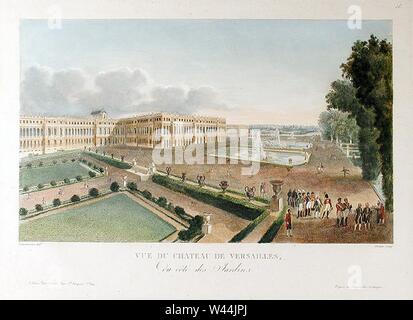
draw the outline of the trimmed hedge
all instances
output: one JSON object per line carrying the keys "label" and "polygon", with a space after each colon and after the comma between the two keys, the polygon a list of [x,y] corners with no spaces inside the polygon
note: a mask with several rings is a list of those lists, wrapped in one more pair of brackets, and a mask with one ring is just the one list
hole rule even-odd
{"label": "trimmed hedge", "polygon": [[278,218],[274,221],[270,227],[262,237],[259,241],[259,243],[269,243],[273,241],[284,221],[284,216],[286,212],[287,207],[284,207],[283,211],[280,214]]}
{"label": "trimmed hedge", "polygon": [[109,164],[115,167],[122,169],[131,169],[132,167],[130,164],[114,159],[109,158],[105,156],[90,152],[87,152],[86,154],[91,157]]}
{"label": "trimmed hedge", "polygon": [[268,210],[266,211],[255,219],[250,223],[243,229],[230,240],[229,242],[239,242],[241,241],[253,231],[257,225],[263,221],[270,213],[270,211]]}
{"label": "trimmed hedge", "polygon": [[19,210],[19,214],[23,216],[27,215],[28,211],[26,208],[20,208]]}
{"label": "trimmed hedge", "polygon": [[254,205],[243,200],[234,198],[224,193],[219,193],[187,184],[179,181],[176,181],[168,177],[154,174],[152,177],[152,181],[168,188],[174,191],[182,193],[192,197],[193,198],[216,207],[227,211],[247,220],[253,220],[260,216],[265,210],[265,208],[261,208]]}

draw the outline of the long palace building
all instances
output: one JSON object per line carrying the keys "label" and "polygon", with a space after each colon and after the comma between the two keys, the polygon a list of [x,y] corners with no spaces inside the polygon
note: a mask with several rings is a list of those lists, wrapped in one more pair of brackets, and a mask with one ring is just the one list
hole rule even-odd
{"label": "long palace building", "polygon": [[192,143],[224,142],[226,137],[226,123],[225,118],[170,114],[161,112],[134,116],[129,118],[111,119],[103,109],[91,113],[90,117],[84,118],[58,117],[26,116],[20,116],[20,155],[49,153],[61,150],[80,149],[110,145],[123,145],[154,148],[156,146],[167,148],[188,145]]}

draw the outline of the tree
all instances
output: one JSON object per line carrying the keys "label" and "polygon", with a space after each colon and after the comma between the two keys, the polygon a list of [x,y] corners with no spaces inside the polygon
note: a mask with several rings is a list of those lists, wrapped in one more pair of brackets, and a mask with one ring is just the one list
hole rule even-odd
{"label": "tree", "polygon": [[110,190],[113,192],[118,192],[120,187],[118,183],[115,181],[116,182],[112,182],[112,184],[110,186]]}
{"label": "tree", "polygon": [[97,197],[99,194],[99,192],[97,188],[91,188],[89,191],[89,195],[92,197]]}
{"label": "tree", "polygon": [[353,142],[358,134],[359,128],[354,118],[350,116],[349,112],[343,112],[336,110],[331,109],[321,113],[318,122],[322,132],[324,138],[332,141],[335,139],[340,141]]}
{"label": "tree", "polygon": [[[357,132],[359,146],[363,178],[367,180],[373,180],[377,178],[380,170],[380,161],[379,146],[377,142],[378,132],[374,125],[374,115],[359,102],[356,96],[356,91],[351,82],[344,80],[337,80],[332,83],[330,90],[326,97],[328,112],[339,112],[347,114],[347,118],[343,120],[344,129],[334,128],[349,136],[354,136]],[[325,115],[323,119],[329,119]],[[356,128],[353,127],[356,122]],[[340,118],[336,115],[336,119]],[[341,126],[336,124],[337,127]],[[335,120],[336,123],[339,121]]]}
{"label": "tree", "polygon": [[368,41],[358,41],[353,45],[351,54],[345,63],[341,65],[342,72],[344,77],[350,80],[356,90],[356,96],[365,109],[369,110],[374,117],[374,126],[377,130],[378,135],[377,140],[379,146],[381,161],[381,170],[383,177],[383,189],[386,199],[386,205],[389,210],[392,210],[393,202],[393,172],[392,149],[392,110],[393,98],[392,75],[392,44],[385,40],[380,40],[372,34]]}
{"label": "tree", "polygon": [[76,195],[74,195],[70,198],[71,202],[76,202],[80,201],[80,197],[79,196],[75,194]]}
{"label": "tree", "polygon": [[55,198],[52,203],[54,207],[55,206],[56,207],[61,205],[61,200],[59,198]]}

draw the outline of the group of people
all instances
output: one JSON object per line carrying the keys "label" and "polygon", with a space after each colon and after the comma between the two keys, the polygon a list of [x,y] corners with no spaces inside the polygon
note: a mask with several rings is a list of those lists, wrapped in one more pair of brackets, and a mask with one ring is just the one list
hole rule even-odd
{"label": "group of people", "polygon": [[324,195],[324,199],[321,198],[313,192],[306,192],[301,190],[297,190],[289,190],[287,194],[287,202],[289,206],[293,208],[297,208],[297,218],[306,217],[312,216],[314,211],[314,218],[319,218],[323,219],[325,216],[328,220],[329,215],[332,210],[332,204],[331,200],[327,194]]}
{"label": "group of people", "polygon": [[[284,219],[288,236],[292,236],[292,208],[297,208],[296,218],[311,217],[322,219],[326,218],[329,219],[329,216],[333,209],[331,198],[325,193],[323,198],[313,192],[308,192],[300,190],[292,190],[290,189],[287,194],[287,202],[289,207]],[[354,213],[354,231],[361,230],[363,226],[365,230],[371,229],[371,225],[373,214],[376,213],[376,224],[384,224],[385,218],[385,210],[383,202],[378,201],[377,205],[372,207],[367,203],[363,206],[360,202],[354,212],[353,212],[353,207],[347,198],[338,198],[335,206],[336,212],[336,227],[347,227],[349,224],[349,216]]]}
{"label": "group of people", "polygon": [[371,229],[371,222],[374,209],[377,213],[376,218],[376,223],[384,225],[385,215],[385,211],[384,204],[379,201],[376,207],[371,208],[368,202],[365,204],[364,209],[361,203],[359,203],[355,211],[355,220],[354,231],[359,230],[364,226],[365,230]]}

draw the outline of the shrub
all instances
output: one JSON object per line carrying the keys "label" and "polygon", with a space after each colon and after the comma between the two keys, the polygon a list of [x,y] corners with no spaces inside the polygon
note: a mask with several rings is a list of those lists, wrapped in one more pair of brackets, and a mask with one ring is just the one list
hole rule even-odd
{"label": "shrub", "polygon": [[89,191],[89,195],[92,197],[97,197],[99,194],[99,192],[97,188],[91,188]]}
{"label": "shrub", "polygon": [[41,204],[36,204],[35,207],[36,211],[42,211],[43,209],[43,208]]}
{"label": "shrub", "polygon": [[27,163],[26,166],[28,168],[32,168],[32,163]]}
{"label": "shrub", "polygon": [[180,230],[178,234],[178,238],[183,241],[189,241],[190,239],[190,235],[188,231],[189,230]]}
{"label": "shrub", "polygon": [[64,182],[64,183],[68,184],[66,183],[70,183],[70,179],[68,178],[64,178],[63,180]]}
{"label": "shrub", "polygon": [[128,182],[127,184],[127,188],[133,191],[137,191],[137,184],[134,182]]}
{"label": "shrub", "polygon": [[112,184],[110,186],[110,190],[114,192],[118,192],[120,187],[118,183],[115,181],[116,182],[112,182]]}
{"label": "shrub", "polygon": [[43,167],[43,162],[41,160],[38,165],[41,167],[42,165]]}
{"label": "shrub", "polygon": [[167,205],[166,209],[171,212],[174,212],[175,209],[171,202],[170,201]]}
{"label": "shrub", "polygon": [[50,185],[55,186],[57,185],[56,181],[52,180],[50,183]]}
{"label": "shrub", "polygon": [[202,226],[204,222],[204,218],[202,216],[198,215],[197,215],[189,221],[190,227],[186,230],[181,230],[178,234],[179,239],[184,241],[188,241],[192,239],[196,236],[202,233]]}
{"label": "shrub", "polygon": [[78,175],[77,177],[76,175],[76,180],[78,181],[82,181],[83,180],[82,176]]}
{"label": "shrub", "polygon": [[77,160],[74,158],[72,158],[71,161],[74,162]]}
{"label": "shrub", "polygon": [[26,208],[20,208],[19,210],[19,214],[23,216],[27,215],[28,211]]}
{"label": "shrub", "polygon": [[45,186],[44,185],[40,183],[40,184],[37,185],[38,190],[39,189],[41,189]]}
{"label": "shrub", "polygon": [[265,210],[265,208],[259,207],[242,199],[235,198],[224,193],[220,193],[190,185],[179,181],[176,181],[168,177],[159,175],[152,175],[152,181],[168,188],[174,191],[185,194],[193,198],[216,207],[227,211],[247,220],[253,220],[262,214]]}
{"label": "shrub", "polygon": [[92,171],[89,171],[88,173],[91,178],[96,177],[96,173]]}
{"label": "shrub", "polygon": [[89,152],[86,154],[89,155],[91,157],[103,162],[108,163],[108,164],[121,169],[131,169],[132,167],[131,165],[125,162],[122,162],[118,160],[114,159],[113,158],[113,154],[111,159],[105,156]]}
{"label": "shrub", "polygon": [[188,214],[186,213],[185,209],[179,206],[176,206],[174,209],[175,214],[179,216],[181,218],[185,220],[189,220],[193,218]]}
{"label": "shrub", "polygon": [[166,207],[168,203],[167,199],[164,197],[163,196],[159,197],[156,201],[156,203],[160,206],[164,208],[166,208]]}
{"label": "shrub", "polygon": [[144,197],[149,200],[152,200],[152,195],[150,191],[146,190],[145,189],[142,193],[143,197]]}
{"label": "shrub", "polygon": [[27,192],[29,189],[29,187],[27,185],[23,187],[23,191]]}
{"label": "shrub", "polygon": [[56,207],[57,207],[61,205],[61,200],[59,198],[55,198],[52,203],[53,203],[53,206]]}
{"label": "shrub", "polygon": [[80,197],[79,196],[75,194],[76,195],[74,195],[70,198],[71,202],[76,202],[80,201]]}

